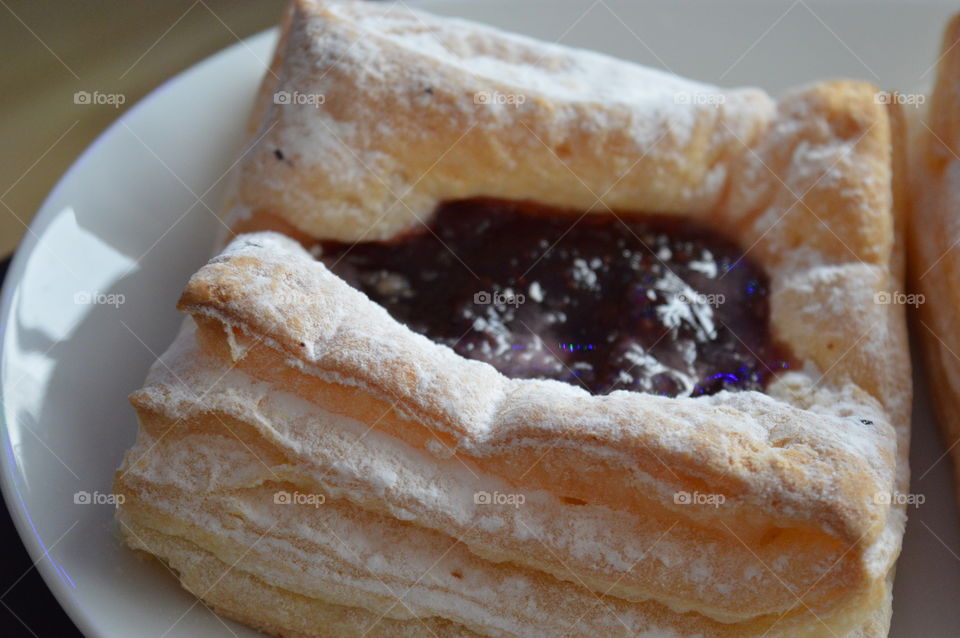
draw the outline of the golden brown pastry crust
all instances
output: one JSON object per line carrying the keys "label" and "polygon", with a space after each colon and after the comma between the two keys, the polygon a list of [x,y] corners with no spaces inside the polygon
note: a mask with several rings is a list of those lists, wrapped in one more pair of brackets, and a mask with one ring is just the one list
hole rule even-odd
{"label": "golden brown pastry crust", "polygon": [[[889,618],[889,590],[905,519],[902,506],[883,504],[877,495],[906,490],[910,379],[902,307],[874,303],[875,293],[900,290],[903,261],[895,211],[902,204],[900,114],[877,103],[873,86],[851,82],[823,83],[788,93],[775,103],[761,91],[721,91],[590,54],[550,46],[471,25],[367,4],[295,2],[258,104],[253,141],[231,203],[234,229],[279,229],[300,240],[388,238],[419,226],[442,201],[478,195],[529,200],[606,215],[615,210],[651,210],[693,218],[731,230],[771,277],[772,331],[805,365],[772,382],[766,394],[751,392],[676,400],[622,391],[601,398],[556,381],[510,380],[486,364],[464,359],[401,325],[292,242],[274,234],[244,235],[191,279],[179,306],[196,321],[132,400],[142,420],[141,438],[118,475],[118,489],[145,507],[121,510],[131,525],[153,530],[166,549],[149,549],[171,563],[235,551],[210,530],[227,534],[229,520],[207,512],[209,528],[183,526],[197,498],[181,488],[154,510],[138,495],[177,483],[149,453],[164,438],[167,461],[186,450],[208,449],[206,470],[214,473],[230,440],[193,438],[224,423],[270,472],[254,467],[261,482],[287,481],[299,488],[328,490],[347,520],[384,515],[420,535],[461,540],[477,577],[507,573],[554,602],[550,609],[576,610],[582,592],[606,595],[632,617],[631,630],[716,635],[883,635]],[[272,417],[260,411],[270,396],[261,386],[291,395],[314,411],[317,422],[362,424],[369,436],[418,460],[422,474],[391,466],[404,489],[377,491],[385,459],[377,447],[361,448],[377,464],[343,468],[329,454],[335,433],[287,430],[282,410]],[[536,635],[533,611],[504,630],[491,607],[483,612],[424,601],[414,616],[443,618],[481,634]],[[489,512],[449,498],[489,487],[518,490],[530,495],[525,507],[489,522]],[[728,504],[716,509],[680,507],[671,497],[683,491],[723,494]],[[179,390],[180,377],[202,379],[226,373],[226,387],[197,398]],[[473,101],[479,91],[525,96],[523,105],[500,108]],[[276,91],[324,96],[324,106],[272,103]],[[284,572],[259,557],[239,572],[279,579]],[[254,499],[214,484],[207,486],[209,499]],[[262,616],[259,624],[277,633],[293,631],[291,621]],[[447,498],[408,487],[439,482],[450,486]],[[218,606],[237,616],[246,608],[228,595]],[[443,60],[434,53],[432,38],[440,38],[454,53]],[[375,610],[354,584],[349,604]],[[312,592],[311,598],[340,606],[329,592]],[[304,585],[270,583],[294,595]],[[605,93],[600,80],[621,82]]]}
{"label": "golden brown pastry crust", "polygon": [[960,161],[956,158],[960,147],[960,46],[960,14],[951,20],[946,29],[934,87],[929,106],[916,129],[911,178],[914,203],[909,227],[910,241],[910,276],[912,288],[924,298],[918,308],[919,325],[916,331],[920,338],[928,380],[933,394],[935,411],[947,448],[951,452],[957,485],[960,491],[960,339],[960,319],[960,228],[958,212],[960,201]]}
{"label": "golden brown pastry crust", "polygon": [[[347,241],[385,239],[415,228],[433,213],[437,202],[481,196],[505,199],[526,199],[571,210],[636,210],[684,213],[714,210],[724,188],[730,153],[753,141],[774,108],[769,97],[755,89],[727,91],[596,54],[496,32],[466,21],[433,18],[395,5],[371,9],[360,2],[293,2],[276,53],[257,100],[250,136],[254,143],[239,165],[239,179],[232,203],[240,214],[267,213],[280,217],[308,235]],[[477,104],[484,97],[523,100],[522,104]],[[322,95],[323,108],[294,101]]]}

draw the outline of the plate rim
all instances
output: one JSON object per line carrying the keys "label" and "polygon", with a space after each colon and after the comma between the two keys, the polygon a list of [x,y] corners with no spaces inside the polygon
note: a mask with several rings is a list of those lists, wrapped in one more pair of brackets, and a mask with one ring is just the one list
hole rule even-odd
{"label": "plate rim", "polygon": [[[51,205],[72,179],[108,139],[115,135],[138,113],[161,96],[189,77],[200,73],[217,62],[250,48],[251,44],[263,40],[276,39],[280,27],[273,26],[241,39],[199,60],[161,82],[109,124],[71,163],[44,198],[26,229],[25,234],[15,249],[0,291],[0,324],[4,329],[0,334],[0,362],[4,361],[7,348],[6,329],[13,312],[14,295],[24,277],[26,267],[36,251],[39,239],[58,212]],[[79,631],[86,636],[102,636],[103,633],[89,607],[81,603],[60,580],[49,550],[43,547],[26,506],[17,488],[17,481],[22,474],[13,454],[0,454],[0,491],[19,538],[33,563],[19,578],[35,568],[56,600]],[[7,421],[5,410],[0,410],[0,444],[12,450],[11,425]],[[0,405],[6,405],[6,378],[0,368]]]}

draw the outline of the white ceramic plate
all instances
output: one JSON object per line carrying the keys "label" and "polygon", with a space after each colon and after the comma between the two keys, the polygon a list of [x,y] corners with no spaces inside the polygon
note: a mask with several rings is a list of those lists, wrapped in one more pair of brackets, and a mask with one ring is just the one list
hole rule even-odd
{"label": "white ceramic plate", "polygon": [[[162,567],[139,560],[115,541],[110,504],[75,504],[75,493],[108,494],[113,471],[136,434],[135,417],[125,397],[140,384],[149,365],[171,340],[179,320],[174,304],[189,274],[205,261],[218,223],[211,212],[219,207],[223,174],[237,158],[242,127],[275,36],[267,32],[223,51],[162,86],[116,122],[77,161],[46,200],[16,256],[3,290],[0,383],[2,394],[3,491],[18,528],[47,583],[80,629],[90,637],[256,635],[244,627],[220,620],[184,592]],[[486,0],[482,2],[435,0],[419,3],[438,12],[465,16],[550,40],[588,47],[704,80],[730,85],[755,84],[777,92],[790,85],[832,76],[859,77],[908,92],[926,89],[950,3],[940,2],[694,1],[644,3],[627,0]],[[960,623],[960,531],[949,472],[920,386],[914,425],[914,492],[925,496],[925,504],[912,512],[895,590],[894,636],[955,636]]]}

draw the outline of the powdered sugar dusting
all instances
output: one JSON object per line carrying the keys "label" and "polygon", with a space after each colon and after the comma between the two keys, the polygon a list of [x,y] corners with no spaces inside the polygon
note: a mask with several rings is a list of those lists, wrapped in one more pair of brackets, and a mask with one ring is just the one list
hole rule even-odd
{"label": "powdered sugar dusting", "polygon": [[[667,573],[680,573],[701,598],[724,598],[736,582],[772,588],[774,575],[752,567],[742,547],[709,548],[701,538],[698,568],[685,569],[691,549],[682,524],[666,537],[660,522],[591,504],[566,509],[554,493],[522,488],[523,507],[483,505],[476,494],[517,494],[517,488],[452,458],[442,462],[367,425],[326,411],[270,383],[254,379],[225,361],[214,360],[197,349],[192,320],[188,319],[174,344],[153,369],[139,400],[185,424],[212,411],[251,424],[278,454],[254,456],[251,446],[235,437],[180,430],[162,442],[143,434],[129,457],[143,460],[131,469],[132,481],[145,481],[171,496],[152,499],[151,506],[210,532],[231,536],[238,546],[247,547],[266,529],[278,525],[290,538],[271,536],[243,566],[259,577],[307,595],[326,596],[317,584],[330,583],[349,588],[360,601],[378,592],[383,582],[414,582],[433,563],[442,560],[442,569],[467,574],[472,586],[466,589],[457,581],[411,587],[406,598],[412,609],[445,616],[491,632],[498,630],[526,636],[551,635],[553,624],[575,622],[595,599],[577,583],[566,583],[569,567],[591,580],[606,572],[620,584],[632,583],[631,573],[649,561]],[[277,507],[270,484],[278,481],[293,482],[301,491],[321,490],[328,500],[321,508]],[[546,582],[527,568],[498,565],[504,551],[532,558],[545,544],[552,554],[565,556],[564,565],[537,565],[561,579]],[[633,634],[651,629],[658,605],[609,599]],[[492,585],[505,577],[528,597],[524,614],[488,614],[492,605],[503,605],[503,589]],[[824,563],[809,576],[814,579],[835,563],[796,551],[773,568],[785,578],[803,566]],[[558,454],[569,447],[612,459],[624,451],[557,439]],[[609,614],[583,616],[585,631],[615,636]],[[751,393],[721,394],[710,400],[739,410],[755,401]],[[451,532],[470,548],[438,556]],[[358,560],[379,579],[359,580],[348,574]],[[765,437],[770,434],[758,421],[750,420],[739,431]],[[246,522],[241,528],[225,524],[222,512],[237,512]],[[534,437],[511,442],[516,449],[538,448],[543,442]],[[680,613],[688,611],[687,603],[662,597],[660,602]],[[351,538],[351,551],[345,551],[338,538]],[[670,502],[669,488],[661,485],[663,501]],[[763,398],[766,410],[776,409],[772,399]],[[195,388],[212,388],[198,398]],[[330,552],[338,556],[336,566],[329,563]],[[617,393],[621,401],[635,394]],[[414,528],[395,521],[415,522]],[[636,479],[653,486],[653,479]]]}
{"label": "powdered sugar dusting", "polygon": [[[418,226],[440,202],[474,196],[535,199],[548,204],[589,208],[598,200],[614,208],[691,212],[708,210],[722,194],[727,175],[722,158],[737,140],[752,141],[772,111],[771,99],[758,90],[724,90],[587,51],[546,44],[484,26],[420,14],[397,4],[300,2],[285,37],[277,80],[270,77],[262,103],[255,146],[241,163],[237,204],[271,211],[312,236],[342,240],[383,239]],[[597,164],[609,166],[602,176],[594,174]],[[463,166],[473,165],[467,180]]]}

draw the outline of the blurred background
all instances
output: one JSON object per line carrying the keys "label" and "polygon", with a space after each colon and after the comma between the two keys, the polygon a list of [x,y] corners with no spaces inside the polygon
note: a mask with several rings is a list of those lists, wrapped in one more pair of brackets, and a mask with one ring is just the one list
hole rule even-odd
{"label": "blurred background", "polygon": [[[230,44],[276,24],[284,4],[279,0],[95,0],[74,3],[49,0],[0,0],[0,87],[0,138],[3,142],[4,161],[0,165],[0,259],[12,253],[47,193],[72,162],[111,122],[165,80]],[[85,94],[121,95],[122,104],[83,103]]]}

